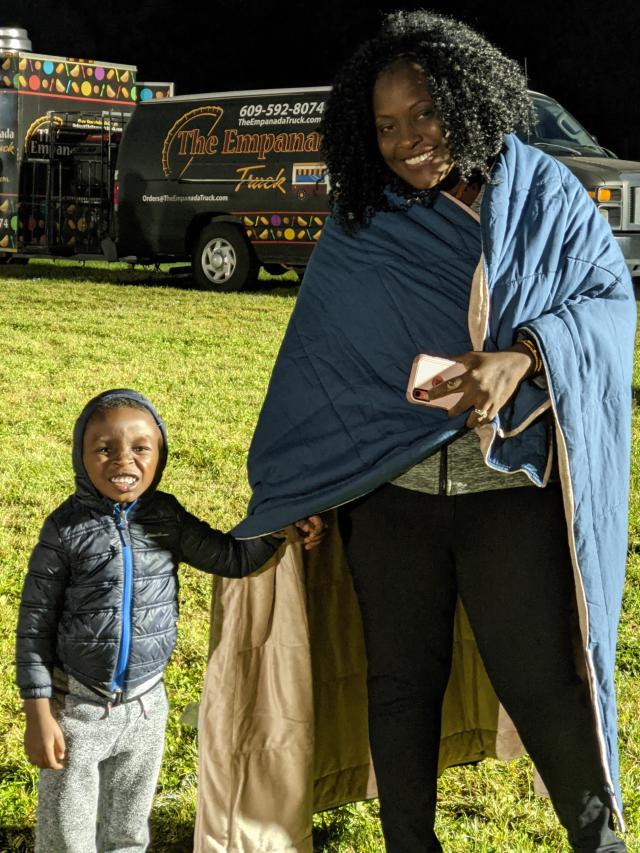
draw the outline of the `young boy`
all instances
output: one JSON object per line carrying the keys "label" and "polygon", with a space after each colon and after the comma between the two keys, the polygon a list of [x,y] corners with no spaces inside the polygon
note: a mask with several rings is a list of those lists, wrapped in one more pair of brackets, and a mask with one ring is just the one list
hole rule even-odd
{"label": "young boy", "polygon": [[[73,457],[77,491],[46,519],[30,561],[23,589],[17,632],[17,679],[26,712],[25,748],[30,761],[41,768],[36,835],[36,853],[91,853],[95,851],[144,851],[148,843],[148,820],[161,761],[168,706],[162,676],[175,644],[178,609],[177,565],[183,561],[209,573],[240,578],[262,567],[283,540],[270,536],[241,542],[189,514],[172,495],[156,490],[168,457],[165,426],[150,402],[136,392],[124,389],[106,391],[87,403],[74,428]],[[307,549],[320,540],[323,521],[314,516],[297,523]]]}

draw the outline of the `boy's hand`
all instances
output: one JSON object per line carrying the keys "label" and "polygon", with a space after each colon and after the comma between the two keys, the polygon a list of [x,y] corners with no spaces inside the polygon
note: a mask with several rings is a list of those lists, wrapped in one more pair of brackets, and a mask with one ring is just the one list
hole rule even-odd
{"label": "boy's hand", "polygon": [[303,519],[296,521],[294,525],[298,532],[298,536],[302,536],[304,547],[307,551],[317,546],[323,537],[326,526],[320,515],[313,515]]}
{"label": "boy's hand", "polygon": [[30,762],[42,769],[50,769],[59,770],[64,769],[65,745],[64,736],[55,718],[51,712],[49,699],[27,699],[24,703],[26,715],[26,726],[24,740],[25,751]]}

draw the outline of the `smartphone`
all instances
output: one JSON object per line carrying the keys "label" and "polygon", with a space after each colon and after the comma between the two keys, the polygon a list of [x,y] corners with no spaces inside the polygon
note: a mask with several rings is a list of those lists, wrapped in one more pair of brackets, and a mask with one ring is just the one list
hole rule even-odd
{"label": "smartphone", "polygon": [[444,358],[423,354],[419,354],[414,358],[407,388],[406,397],[409,402],[416,404],[448,410],[454,406],[462,397],[462,392],[454,392],[431,402],[421,398],[421,392],[428,391],[439,384],[464,373],[466,369],[463,364]]}

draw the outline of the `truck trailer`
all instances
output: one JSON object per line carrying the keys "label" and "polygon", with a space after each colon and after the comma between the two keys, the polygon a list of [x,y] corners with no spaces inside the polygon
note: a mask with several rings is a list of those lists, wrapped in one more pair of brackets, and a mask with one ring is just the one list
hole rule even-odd
{"label": "truck trailer", "polygon": [[0,28],[0,260],[8,260],[13,256],[102,255],[101,242],[114,226],[112,190],[116,156],[124,126],[140,100],[152,100],[173,94],[173,83],[138,83],[136,66],[33,53],[25,30]]}

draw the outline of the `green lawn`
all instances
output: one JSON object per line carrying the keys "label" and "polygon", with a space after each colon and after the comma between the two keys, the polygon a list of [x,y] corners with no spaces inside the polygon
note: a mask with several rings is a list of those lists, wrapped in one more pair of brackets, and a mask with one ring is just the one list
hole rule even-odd
{"label": "green lawn", "polygon": [[[168,426],[170,459],[162,484],[191,510],[226,530],[242,516],[249,495],[245,475],[246,452],[269,375],[296,293],[290,282],[270,282],[263,290],[239,295],[189,292],[164,271],[32,262],[28,267],[9,266],[0,270],[0,332],[5,342],[0,367],[0,655],[0,822],[0,851],[31,850],[36,774],[23,757],[21,705],[13,680],[13,634],[25,565],[44,517],[74,489],[70,461],[70,434],[76,416],[89,397],[109,387],[134,387],[153,399]],[[529,762],[525,760],[509,764],[487,761],[478,767],[447,770],[442,779],[438,832],[447,851],[476,853],[568,850],[549,804],[533,795]],[[183,708],[198,698],[206,656],[210,578],[186,567],[182,574],[180,639],[166,676],[172,705],[165,758],[153,814],[153,853],[190,850],[196,783],[196,734],[178,721]],[[640,851],[640,470],[640,422],[637,402],[634,413],[634,449],[629,576],[620,640],[618,677],[623,785],[631,851]],[[375,803],[356,805],[317,817],[317,850],[365,853],[383,850]],[[636,399],[640,401],[640,373],[635,376]]]}

